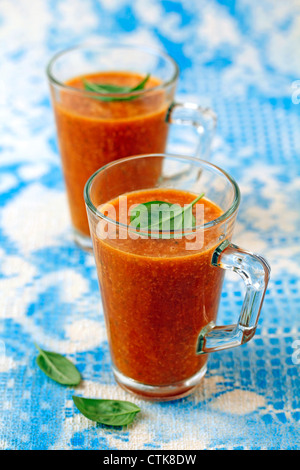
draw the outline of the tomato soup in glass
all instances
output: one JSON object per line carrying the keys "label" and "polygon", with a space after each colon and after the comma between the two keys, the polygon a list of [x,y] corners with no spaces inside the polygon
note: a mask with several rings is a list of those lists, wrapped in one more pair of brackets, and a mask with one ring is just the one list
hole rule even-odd
{"label": "tomato soup in glass", "polygon": [[[174,98],[178,75],[178,67],[171,57],[160,51],[134,46],[80,46],[57,54],[51,61],[48,67],[48,75],[56,124],[58,140],[74,235],[80,246],[88,248],[91,246],[90,233],[84,204],[83,191],[86,181],[97,169],[114,160],[133,155],[165,152],[170,123],[187,124],[194,127],[198,133],[199,145],[208,147],[215,122],[215,115],[209,110],[203,110],[194,103],[175,103]],[[159,168],[155,167],[152,170],[152,185],[156,185],[156,178]],[[146,177],[150,178],[150,168]]]}
{"label": "tomato soup in glass", "polygon": [[[238,187],[234,180],[222,170],[196,158],[165,155],[146,155],[123,159],[102,168],[89,179],[85,188],[85,197],[103,305],[114,374],[118,383],[127,390],[147,399],[158,400],[169,400],[179,398],[192,392],[199,384],[207,369],[208,353],[240,345],[250,340],[254,335],[269,276],[269,266],[264,259],[232,244],[231,240],[240,197]],[[247,272],[245,300],[237,324],[226,326],[217,326],[217,316],[225,269],[234,270],[244,278]],[[168,231],[159,226],[148,225],[148,212],[145,226],[132,224],[132,211],[147,207],[159,204],[168,207],[162,216],[173,221],[173,226]],[[151,181],[135,180],[134,185],[131,177],[137,167],[150,168],[154,165],[161,170],[154,188]],[[176,222],[182,210],[190,211],[191,226],[175,226],[174,214],[170,219],[168,209],[175,206]]]}

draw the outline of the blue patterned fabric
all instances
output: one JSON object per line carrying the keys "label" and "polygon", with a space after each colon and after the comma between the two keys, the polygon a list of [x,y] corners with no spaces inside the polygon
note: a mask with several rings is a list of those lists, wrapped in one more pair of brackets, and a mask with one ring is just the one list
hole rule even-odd
{"label": "blue patterned fabric", "polygon": [[[157,0],[30,0],[2,0],[0,6],[0,78],[1,84],[0,107],[0,241],[0,449],[299,449],[300,387],[299,383],[300,357],[300,176],[299,171],[300,137],[300,60],[300,2],[275,2],[271,0],[210,0],[200,2]],[[83,42],[98,42],[100,37],[164,48],[178,63],[181,69],[178,91],[178,97],[211,106],[218,114],[218,126],[211,157],[212,162],[224,168],[236,178],[241,188],[242,199],[234,241],[243,247],[264,255],[271,264],[272,274],[256,336],[245,346],[210,356],[207,376],[195,394],[175,402],[151,403],[132,398],[118,387],[113,378],[93,257],[75,246],[72,240],[66,199],[45,72],[46,63],[56,51]],[[125,429],[101,426],[89,421],[75,409],[71,397],[75,390],[53,383],[35,365],[36,351],[34,342],[47,349],[65,354],[75,362],[85,379],[75,393],[89,397],[129,399],[140,405],[143,410],[132,425]],[[235,275],[227,275],[219,315],[220,324],[236,322],[242,302],[242,283]],[[171,149],[189,154],[193,146],[192,137],[183,131],[171,134]]]}

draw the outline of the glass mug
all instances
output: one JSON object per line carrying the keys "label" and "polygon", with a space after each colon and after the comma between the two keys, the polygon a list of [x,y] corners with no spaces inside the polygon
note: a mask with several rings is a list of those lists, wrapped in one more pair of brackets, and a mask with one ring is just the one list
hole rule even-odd
{"label": "glass mug", "polygon": [[[89,178],[84,193],[105,317],[114,375],[118,383],[127,390],[147,399],[158,400],[171,400],[190,394],[200,382],[207,370],[208,353],[238,346],[250,340],[254,336],[269,277],[270,269],[268,263],[261,257],[232,244],[231,240],[240,200],[240,192],[237,184],[225,171],[205,161],[194,157],[163,155],[141,155],[118,160],[103,167]],[[140,202],[162,201],[162,194],[169,196],[169,203],[175,196],[182,201],[187,193],[191,199],[205,192],[204,210],[218,209],[217,217],[198,225],[198,218],[193,232],[184,228],[174,231],[167,238],[154,236],[145,229],[141,232],[128,221],[128,212]],[[246,290],[243,304],[237,324],[226,326],[216,326],[216,321],[224,274],[227,269],[237,272],[245,282]],[[140,170],[144,175],[151,174],[153,165],[161,170],[157,173],[155,185],[152,177],[148,179],[131,178]],[[109,207],[116,208],[116,200],[120,205],[118,217],[107,211]],[[202,243],[192,243],[201,234]]]}
{"label": "glass mug", "polygon": [[[92,248],[84,201],[82,196],[85,182],[99,168],[113,160],[133,155],[165,152],[169,127],[170,123],[190,125],[197,130],[199,137],[199,147],[196,153],[206,158],[216,122],[215,114],[209,109],[204,109],[194,103],[178,103],[173,101],[179,72],[177,65],[172,58],[163,52],[144,47],[125,45],[81,46],[58,53],[50,62],[47,69],[57,130],[58,139],[75,240],[83,248]],[[120,85],[124,85],[124,80],[128,80],[128,73],[134,78],[135,84],[150,73],[150,77],[144,89],[129,93],[105,94],[84,90],[82,76],[92,82],[96,74],[101,74],[101,81],[110,81],[110,71],[114,75],[119,74]]]}

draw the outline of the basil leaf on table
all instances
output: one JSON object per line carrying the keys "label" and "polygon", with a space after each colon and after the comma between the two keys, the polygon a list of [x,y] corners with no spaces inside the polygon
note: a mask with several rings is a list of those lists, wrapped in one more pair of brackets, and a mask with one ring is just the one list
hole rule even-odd
{"label": "basil leaf on table", "polygon": [[74,386],[79,384],[81,380],[81,376],[78,370],[72,362],[63,356],[57,353],[43,350],[37,345],[35,344],[39,352],[36,362],[39,368],[50,378],[59,383],[63,385],[72,385]]}
{"label": "basil leaf on table", "polygon": [[[184,207],[171,203],[163,201],[151,201],[140,204],[133,208],[130,215],[130,222],[138,221],[135,228],[140,228],[140,230],[157,231],[162,231],[168,221],[170,226],[169,228],[171,232],[180,229],[194,228],[196,225],[196,220],[192,212],[193,206],[205,195],[202,193],[193,201]],[[152,219],[152,215],[156,215],[153,221]]]}
{"label": "basil leaf on table", "polygon": [[[133,87],[125,86],[121,86],[109,84],[103,84],[93,83],[84,79],[83,82],[85,90],[88,91],[103,94],[101,95],[108,94],[122,94],[131,93],[140,90],[144,89],[145,86],[150,77],[150,74],[147,74],[145,78],[137,85]],[[135,95],[133,96],[108,97],[102,96],[97,96],[94,98],[104,101],[127,101],[135,99],[141,95]]]}
{"label": "basil leaf on table", "polygon": [[91,420],[102,424],[114,426],[124,426],[130,424],[133,420],[138,412],[140,412],[140,408],[131,402],[118,400],[104,399],[94,399],[72,396],[75,405],[82,414],[87,418]]}

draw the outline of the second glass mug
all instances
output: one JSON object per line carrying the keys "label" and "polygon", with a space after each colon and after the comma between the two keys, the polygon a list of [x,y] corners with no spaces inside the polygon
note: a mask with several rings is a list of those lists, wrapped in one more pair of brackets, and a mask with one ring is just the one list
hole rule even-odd
{"label": "second glass mug", "polygon": [[[117,381],[123,388],[146,399],[159,400],[171,400],[190,394],[199,384],[206,372],[208,354],[244,344],[252,338],[255,332],[269,278],[270,269],[268,263],[261,257],[232,244],[231,240],[240,199],[240,192],[237,184],[225,171],[205,161],[192,157],[164,155],[142,155],[115,161],[98,170],[87,182],[84,193],[103,305],[114,374]],[[136,238],[127,235],[133,229],[126,223],[129,209],[126,205],[125,218],[121,220],[121,208],[117,217],[112,217],[106,210],[107,204],[125,197],[127,201],[135,201],[132,195],[136,195],[145,202],[151,200],[162,201],[162,195],[156,191],[167,191],[168,198],[175,191],[175,197],[188,193],[193,195],[191,199],[204,192],[205,198],[219,208],[219,216],[197,227],[195,231],[203,236],[203,244],[192,246],[183,244],[191,234],[183,230],[179,241],[175,236],[164,239],[150,238],[150,232]],[[246,289],[243,305],[237,323],[233,325],[215,326],[225,270],[232,270],[241,276],[245,283]],[[142,167],[145,175],[155,164],[160,170],[155,183],[151,180],[133,180],[132,176],[138,167]]]}
{"label": "second glass mug", "polygon": [[[172,58],[163,52],[151,48],[125,45],[86,46],[82,45],[61,52],[54,56],[47,68],[57,129],[58,139],[75,240],[83,248],[91,248],[91,242],[83,197],[83,191],[86,181],[97,169],[113,160],[133,155],[165,152],[169,125],[173,123],[189,125],[195,128],[199,136],[199,142],[196,155],[206,159],[208,155],[211,141],[216,122],[215,114],[209,109],[204,109],[194,103],[180,103],[173,101],[179,73],[177,65]],[[145,88],[131,93],[103,95],[84,89],[82,77],[87,77],[92,81],[96,74],[111,73],[135,73],[135,81],[150,73],[150,78]]]}

